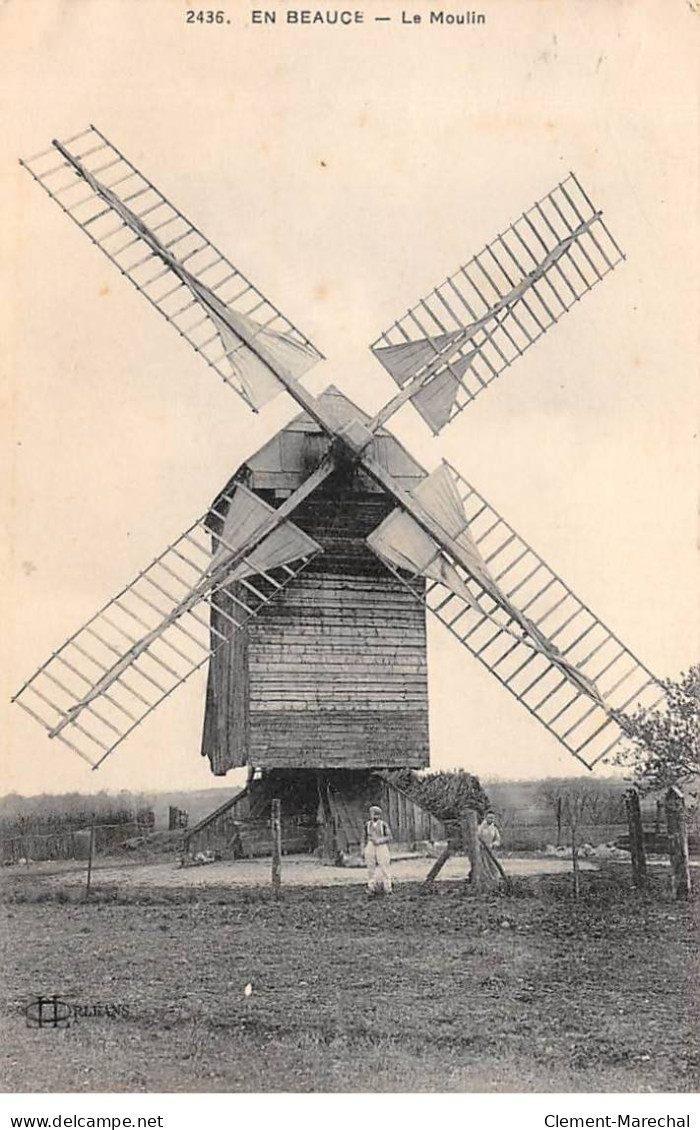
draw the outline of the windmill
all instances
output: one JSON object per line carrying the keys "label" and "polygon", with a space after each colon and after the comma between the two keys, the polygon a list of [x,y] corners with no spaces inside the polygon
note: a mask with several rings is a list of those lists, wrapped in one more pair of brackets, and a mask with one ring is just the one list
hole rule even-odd
{"label": "windmill", "polygon": [[447,461],[429,474],[385,427],[409,401],[436,436],[625,257],[575,175],[571,174],[377,338],[370,350],[397,385],[397,392],[372,418],[332,387],[316,398],[301,381],[323,355],[95,126],[21,163],[65,212],[253,412],[284,391],[298,404],[302,414],[236,472],[210,508],[49,657],[13,697],[48,733],[97,768],[157,706],[204,665],[210,664],[203,748],[217,774],[241,764],[290,776],[302,794],[304,775],[336,800],[336,812],[357,793],[349,779],[376,769],[428,764],[425,610],[429,610],[574,757],[591,769],[623,740],[626,713],[664,697],[653,675],[465,478]]}

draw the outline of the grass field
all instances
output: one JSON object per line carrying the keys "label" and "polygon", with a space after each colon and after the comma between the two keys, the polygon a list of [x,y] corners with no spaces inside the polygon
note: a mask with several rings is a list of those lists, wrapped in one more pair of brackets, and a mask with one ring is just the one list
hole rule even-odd
{"label": "grass field", "polygon": [[[644,900],[630,890],[628,877],[612,871],[585,875],[583,901],[572,904],[567,876],[517,879],[512,896],[469,897],[462,883],[444,882],[428,893],[413,883],[401,884],[389,899],[369,901],[360,887],[290,888],[278,905],[261,889],[203,888],[96,892],[91,904],[78,903],[78,891],[16,889],[4,908],[3,1077],[6,1090],[83,1091],[689,1091],[700,1085],[699,1070],[697,904],[674,904],[660,889]],[[121,1006],[122,1016],[77,1018],[66,1031],[28,1029],[23,1009],[32,996],[56,993],[81,1004]]]}

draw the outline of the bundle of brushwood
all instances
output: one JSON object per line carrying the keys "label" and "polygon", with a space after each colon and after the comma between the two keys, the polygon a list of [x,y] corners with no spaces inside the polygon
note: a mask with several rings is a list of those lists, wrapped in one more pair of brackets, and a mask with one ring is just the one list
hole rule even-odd
{"label": "bundle of brushwood", "polygon": [[449,771],[436,771],[420,775],[409,769],[385,773],[386,779],[404,792],[412,799],[449,827],[454,822],[457,826],[465,810],[472,807],[482,819],[489,807],[489,798],[480,783],[478,777],[462,769]]}

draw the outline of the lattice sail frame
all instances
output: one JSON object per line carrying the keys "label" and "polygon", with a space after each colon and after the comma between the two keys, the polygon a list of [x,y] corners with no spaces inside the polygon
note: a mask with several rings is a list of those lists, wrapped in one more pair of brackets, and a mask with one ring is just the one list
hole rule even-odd
{"label": "lattice sail frame", "polygon": [[[231,582],[225,577],[208,586],[203,582],[222,543],[220,532],[212,533],[212,518],[225,522],[225,511],[210,509],[74,634],[30,677],[12,699],[46,730],[95,768],[159,705],[198,670],[309,564],[321,547],[289,563],[263,572],[238,552],[236,560],[250,565],[251,575]],[[171,615],[176,617],[107,687],[81,706],[117,664],[150,633],[158,631]],[[211,609],[231,626],[226,636],[215,625]],[[217,503],[227,509],[233,495],[221,495]],[[227,597],[226,608],[216,599],[220,593]]]}
{"label": "lattice sail frame", "polygon": [[[185,284],[116,211],[81,178],[57,148],[53,147],[20,162],[55,202],[164,317],[220,377],[256,412],[257,408],[234,368],[236,351],[246,352],[240,341],[234,348],[222,341],[219,327]],[[158,239],[173,258],[233,313],[255,321],[255,332],[267,331],[286,337],[309,352],[309,365],[323,357],[309,339],[271,302],[93,125],[59,144],[93,176],[99,179]]]}
{"label": "lattice sail frame", "polygon": [[[392,376],[437,433],[625,257],[573,173],[461,269],[436,288],[371,346],[381,363],[383,350],[408,346],[400,374]],[[614,717],[633,705],[654,705],[664,697],[653,677],[452,467],[465,503],[471,528],[496,578],[507,580],[506,596],[549,634],[566,659],[578,665],[612,706],[606,710],[569,681],[477,583],[460,572],[484,610],[483,616],[438,582],[430,580],[420,595],[404,574],[389,568],[570,752],[590,768],[615,747],[623,735]],[[188,553],[211,561],[211,553],[194,535],[208,535],[211,527],[201,518],[56,652],[14,697],[39,723],[91,764],[98,765],[150,712],[230,639],[217,634],[200,614],[203,602],[214,608],[217,591],[233,595],[223,582],[193,601],[188,582],[172,568],[207,568],[186,558]],[[233,363],[248,348],[243,337],[232,347],[193,291],[98,192],[97,194],[55,147],[21,162],[54,200],[222,378],[255,410],[255,406]],[[287,337],[320,359],[322,355],[294,325],[93,126],[60,144],[154,232],[177,264],[233,313],[250,320],[253,334],[267,330]],[[137,641],[134,624],[150,633],[182,600],[163,587],[175,581],[186,589],[190,606],[128,667],[129,684],[121,677],[81,708],[87,718],[70,712]],[[246,592],[237,631],[311,560],[311,556],[241,583]],[[502,546],[491,540],[503,533]]]}
{"label": "lattice sail frame", "polygon": [[[370,346],[376,358],[389,370],[390,351],[405,346],[416,358],[393,377],[402,389],[413,381],[424,398],[437,378],[452,377],[454,400],[445,423],[450,422],[575,304],[623,260],[624,255],[573,172],[462,267],[412,307]],[[436,435],[444,425],[425,415],[420,397],[412,401]]]}
{"label": "lattice sail frame", "polygon": [[440,548],[439,552],[455,567],[483,611],[480,615],[472,606],[437,580],[411,577],[382,558],[387,567],[554,737],[588,769],[613,752],[625,737],[619,721],[640,707],[653,708],[665,700],[663,689],[649,670],[580,599],[455,468],[445,462],[460,493],[471,534],[496,583],[511,603],[538,627],[568,663],[574,665],[597,688],[605,708],[576,686],[537,646],[482,587]]}

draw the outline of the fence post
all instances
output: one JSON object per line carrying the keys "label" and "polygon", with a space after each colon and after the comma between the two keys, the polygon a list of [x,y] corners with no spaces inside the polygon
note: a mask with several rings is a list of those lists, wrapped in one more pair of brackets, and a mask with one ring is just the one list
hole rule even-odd
{"label": "fence post", "polygon": [[281,848],[282,844],[281,811],[281,800],[275,797],[271,802],[272,855],[271,880],[274,897],[279,899],[281,891]]}
{"label": "fence post", "polygon": [[578,829],[576,820],[572,820],[570,827],[571,838],[572,860],[573,890],[573,896],[574,900],[578,900],[580,896],[580,873],[578,847]]}
{"label": "fence post", "polygon": [[633,878],[633,884],[642,891],[646,886],[647,879],[646,860],[639,793],[633,788],[626,791],[624,799],[628,826]]}
{"label": "fence post", "polygon": [[665,794],[665,805],[669,855],[671,870],[672,894],[678,900],[685,900],[690,897],[691,883],[684,798],[682,793],[677,787],[671,786]]}
{"label": "fence post", "polygon": [[467,853],[471,862],[471,871],[469,879],[472,889],[477,893],[481,891],[483,886],[483,872],[481,854],[478,833],[478,818],[474,809],[468,807],[463,814],[462,821],[462,830]]}
{"label": "fence post", "polygon": [[89,898],[91,889],[91,880],[94,846],[95,824],[95,817],[93,812],[90,826],[89,849],[85,896],[87,902]]}

